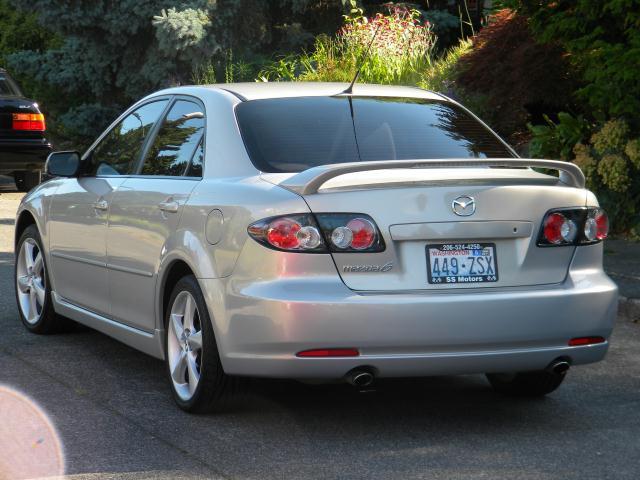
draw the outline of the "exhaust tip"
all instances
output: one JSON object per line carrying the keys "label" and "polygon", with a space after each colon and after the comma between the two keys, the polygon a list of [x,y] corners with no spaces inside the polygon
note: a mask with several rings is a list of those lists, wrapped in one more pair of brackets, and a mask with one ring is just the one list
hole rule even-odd
{"label": "exhaust tip", "polygon": [[373,384],[375,377],[371,372],[364,370],[354,370],[347,374],[346,378],[347,382],[354,386],[358,388],[365,388]]}
{"label": "exhaust tip", "polygon": [[565,374],[570,368],[570,364],[568,361],[564,360],[557,360],[553,362],[549,365],[549,370],[556,374],[561,375]]}

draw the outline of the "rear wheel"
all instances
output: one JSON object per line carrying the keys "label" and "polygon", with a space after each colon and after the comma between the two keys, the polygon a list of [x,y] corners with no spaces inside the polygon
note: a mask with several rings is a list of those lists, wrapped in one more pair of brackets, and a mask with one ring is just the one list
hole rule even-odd
{"label": "rear wheel", "polygon": [[67,320],[57,315],[54,311],[51,299],[51,290],[43,248],[39,233],[35,225],[29,225],[22,234],[16,246],[17,255],[14,274],[16,289],[16,296],[19,314],[22,322],[29,331],[39,334],[46,334],[53,333],[63,330],[68,324]]}
{"label": "rear wheel", "polygon": [[558,373],[550,370],[509,373],[486,374],[487,377],[492,386],[497,392],[512,396],[530,397],[543,396],[555,391],[562,383],[566,375],[566,371]]}
{"label": "rear wheel", "polygon": [[166,369],[175,402],[185,411],[199,413],[223,410],[229,406],[239,385],[239,379],[231,377],[225,374],[220,360],[213,329],[203,296],[197,281],[193,275],[188,275],[179,280],[171,295],[165,319],[166,337]]}

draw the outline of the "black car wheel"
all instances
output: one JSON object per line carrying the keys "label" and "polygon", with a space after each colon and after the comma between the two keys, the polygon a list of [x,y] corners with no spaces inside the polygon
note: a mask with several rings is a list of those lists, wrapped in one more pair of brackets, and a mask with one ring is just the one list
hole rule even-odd
{"label": "black car wheel", "polygon": [[19,314],[23,324],[30,332],[40,334],[48,334],[63,331],[68,328],[70,321],[56,314],[52,305],[51,290],[42,242],[36,226],[32,225],[25,229],[16,246],[17,256],[15,266],[15,273],[16,297]]}
{"label": "black car wheel", "polygon": [[213,328],[202,292],[194,275],[188,275],[179,280],[172,292],[165,317],[166,337],[166,369],[175,402],[185,411],[199,413],[226,410],[236,397],[241,382],[239,378],[228,376],[224,371],[220,360]]}
{"label": "black car wheel", "polygon": [[556,390],[562,383],[566,375],[566,370],[557,372],[549,370],[543,370],[539,371],[534,371],[511,373],[486,374],[487,378],[494,389],[498,392],[509,396],[532,397],[537,397],[546,395]]}
{"label": "black car wheel", "polygon": [[42,175],[40,171],[21,171],[17,172],[14,172],[14,181],[19,192],[27,192],[34,188],[41,183]]}

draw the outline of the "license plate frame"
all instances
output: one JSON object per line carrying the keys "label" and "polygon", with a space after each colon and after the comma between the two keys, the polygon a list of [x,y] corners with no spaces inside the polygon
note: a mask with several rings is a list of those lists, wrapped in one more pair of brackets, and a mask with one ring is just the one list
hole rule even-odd
{"label": "license plate frame", "polygon": [[[495,243],[479,242],[450,242],[448,243],[437,243],[427,244],[425,248],[428,283],[434,285],[461,285],[495,283],[499,280],[498,270],[497,251]],[[437,262],[438,269],[441,273],[444,262],[441,264],[439,260],[447,260],[446,268],[448,273],[452,258],[456,260],[456,275],[434,275],[434,257]],[[460,274],[461,269],[476,273]],[[440,253],[432,256],[432,249]],[[464,264],[459,264],[458,261],[464,261]],[[479,258],[483,260],[476,264]],[[473,264],[467,267],[468,262]]]}

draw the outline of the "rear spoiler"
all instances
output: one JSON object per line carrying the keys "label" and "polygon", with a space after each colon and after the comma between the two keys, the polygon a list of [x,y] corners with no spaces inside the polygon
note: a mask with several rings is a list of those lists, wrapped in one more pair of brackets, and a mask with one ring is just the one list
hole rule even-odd
{"label": "rear spoiler", "polygon": [[532,159],[519,159],[509,158],[507,159],[441,159],[374,161],[333,164],[310,168],[290,177],[278,184],[282,187],[301,195],[317,193],[322,185],[331,179],[346,174],[367,171],[393,169],[444,168],[500,167],[515,168],[528,168],[532,167],[559,171],[559,181],[571,187],[585,188],[585,176],[577,165],[563,161]]}

